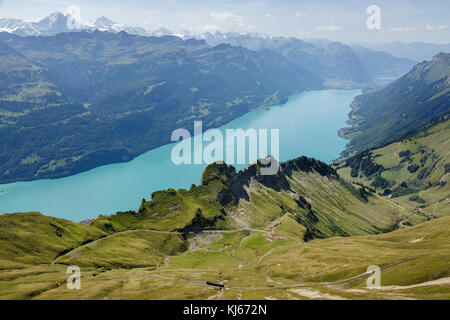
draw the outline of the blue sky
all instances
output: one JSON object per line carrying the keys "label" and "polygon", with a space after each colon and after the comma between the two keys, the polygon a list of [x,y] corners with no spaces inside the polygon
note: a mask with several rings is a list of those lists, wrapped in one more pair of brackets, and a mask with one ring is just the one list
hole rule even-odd
{"label": "blue sky", "polygon": [[[67,1],[63,0],[0,0],[0,17],[12,17],[30,20],[44,17],[55,11],[65,12],[67,6],[76,5],[81,9],[81,22],[91,21],[100,16],[105,16],[117,22],[134,26],[142,26],[153,31],[163,26],[175,32],[186,30],[196,33],[211,31],[263,32],[271,35],[294,36],[300,38],[325,38],[347,42],[366,42],[421,41],[441,43],[450,43],[450,0],[384,0],[380,1],[350,0],[335,1],[331,0],[225,0],[167,0],[163,1],[147,0],[98,0],[94,1],[80,0]],[[366,26],[367,15],[366,10],[369,5],[378,5],[381,11],[381,30],[369,30]]]}

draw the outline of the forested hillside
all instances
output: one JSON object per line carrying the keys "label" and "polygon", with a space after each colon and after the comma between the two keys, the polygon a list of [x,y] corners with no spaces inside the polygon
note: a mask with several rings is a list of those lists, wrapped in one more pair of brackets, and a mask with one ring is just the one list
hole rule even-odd
{"label": "forested hillside", "polygon": [[265,107],[286,101],[288,95],[305,90],[323,88],[322,80],[299,65],[274,52],[256,52],[228,45],[210,47],[203,41],[192,40],[184,41],[176,37],[146,37],[130,35],[124,32],[114,34],[98,31],[90,32],[64,33],[48,37],[22,37],[5,33],[0,34],[1,51],[0,72],[3,83],[0,94],[0,183],[15,181],[66,176],[108,163],[127,161],[153,148],[169,142],[172,131],[177,128],[193,128],[193,120],[202,120],[204,128],[217,127],[257,107]]}
{"label": "forested hillside", "polygon": [[340,134],[350,141],[342,156],[346,157],[369,149],[380,146],[395,140],[407,134],[421,129],[432,122],[436,122],[449,114],[450,110],[450,53],[440,53],[430,61],[420,63],[404,76],[380,90],[356,97],[352,105],[352,110],[349,115],[351,127],[342,129]]}

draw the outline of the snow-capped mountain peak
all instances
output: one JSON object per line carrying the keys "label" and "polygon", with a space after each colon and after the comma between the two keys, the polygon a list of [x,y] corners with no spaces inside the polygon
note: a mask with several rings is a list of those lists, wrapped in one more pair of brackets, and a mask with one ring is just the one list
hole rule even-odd
{"label": "snow-capped mountain peak", "polygon": [[101,28],[110,28],[117,24],[117,23],[103,16],[98,18],[97,19],[94,24],[96,27]]}
{"label": "snow-capped mountain peak", "polygon": [[152,32],[152,36],[160,37],[163,36],[174,35],[174,33],[167,29],[163,27],[162,27]]}
{"label": "snow-capped mountain peak", "polygon": [[44,18],[37,21],[25,21],[18,19],[4,18],[0,19],[0,32],[7,32],[23,36],[36,36],[43,35],[48,36],[60,33],[86,30],[93,31],[97,29],[101,31],[106,31],[116,33],[122,31],[133,34],[148,36],[149,35],[145,29],[138,27],[132,27],[125,25],[119,24],[105,17],[98,18],[95,22],[90,24],[88,23],[84,24],[77,20],[69,13],[55,12]]}

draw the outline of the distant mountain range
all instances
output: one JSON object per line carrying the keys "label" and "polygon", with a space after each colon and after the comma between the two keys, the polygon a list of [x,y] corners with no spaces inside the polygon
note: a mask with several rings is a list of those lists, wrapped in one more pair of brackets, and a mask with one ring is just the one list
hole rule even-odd
{"label": "distant mountain range", "polygon": [[133,35],[150,36],[176,36],[185,40],[190,39],[205,40],[209,45],[214,46],[223,43],[244,47],[248,49],[257,51],[267,49],[282,54],[325,80],[327,86],[344,88],[359,87],[363,84],[381,78],[393,78],[398,77],[408,71],[415,63],[414,59],[409,59],[394,57],[385,53],[377,52],[359,47],[351,47],[338,42],[333,42],[325,40],[311,40],[305,41],[294,38],[276,37],[271,37],[263,34],[255,33],[242,34],[233,32],[223,33],[219,32],[213,33],[194,34],[188,31],[174,33],[164,27],[151,32],[141,27],[135,27],[119,24],[105,17],[98,18],[95,22],[83,24],[77,21],[68,13],[55,12],[49,16],[38,21],[28,22],[22,20],[4,18],[0,20],[0,32],[6,32],[22,36],[50,36],[67,32],[93,31],[97,30],[115,33],[123,31]]}
{"label": "distant mountain range", "polygon": [[163,28],[150,32],[140,27],[133,27],[119,24],[105,17],[98,18],[94,23],[82,24],[77,21],[69,14],[54,12],[50,16],[35,22],[27,22],[16,19],[0,19],[0,32],[2,31],[22,36],[50,36],[66,32],[93,31],[97,30],[115,33],[123,31],[133,35],[150,36],[176,36],[185,40],[190,39],[205,40],[208,45],[215,46],[222,43],[245,47],[250,50],[258,51],[263,50],[271,50],[283,55],[294,62],[299,64],[311,72],[326,80],[329,87],[360,87],[362,83],[366,83],[378,78],[397,77],[405,73],[415,64],[414,60],[394,57],[387,54],[360,48],[356,50],[342,43],[323,40],[313,40],[306,42],[295,38],[271,37],[257,33],[241,34],[232,32],[226,33],[216,32],[215,34],[207,33],[196,35],[186,31],[177,34]]}
{"label": "distant mountain range", "polygon": [[133,35],[148,36],[154,36],[158,37],[171,35],[180,37],[186,39],[196,38],[196,36],[187,31],[178,34],[174,33],[167,29],[162,27],[151,32],[145,28],[136,26],[134,27],[118,23],[104,16],[97,18],[94,22],[82,23],[78,21],[69,13],[53,12],[47,17],[33,21],[25,21],[20,19],[10,18],[0,18],[0,32],[6,32],[21,36],[52,36],[61,33],[99,30],[113,33],[117,33],[123,31]]}
{"label": "distant mountain range", "polygon": [[[251,50],[272,50],[301,65],[306,69],[324,79],[326,84],[331,87],[361,87],[363,83],[367,83],[382,78],[396,78],[407,72],[416,62],[410,59],[395,57],[384,52],[373,51],[362,47],[351,47],[336,41],[322,40],[310,40],[306,41],[291,37],[272,37],[255,33],[241,34],[232,32],[228,33],[217,32],[213,34],[207,33],[194,37],[198,39],[203,39],[209,44],[214,46],[220,43],[227,43],[238,46],[242,46]],[[184,39],[193,35],[183,34]]]}
{"label": "distant mountain range", "polygon": [[444,44],[440,44],[420,42],[405,43],[399,42],[395,42],[393,43],[382,43],[378,44],[374,43],[361,43],[360,45],[373,50],[383,51],[397,57],[402,57],[411,59],[416,61],[420,61],[429,60],[435,55],[440,52],[450,52],[450,43]]}
{"label": "distant mountain range", "polygon": [[[170,35],[179,37],[183,39],[203,39],[209,44],[214,46],[221,43],[227,43],[244,46],[252,50],[258,50],[264,48],[268,49],[273,47],[272,39],[278,39],[278,44],[283,37],[272,37],[268,35],[259,33],[248,33],[244,34],[235,32],[222,32],[195,34],[186,30],[179,32],[173,32],[163,27],[156,30],[151,31],[146,28],[135,26],[134,27],[117,23],[105,17],[99,17],[94,22],[82,23],[78,21],[68,13],[54,12],[47,17],[33,21],[25,21],[20,19],[10,18],[0,18],[0,32],[6,32],[16,34],[22,36],[37,36],[41,35],[50,36],[65,32],[74,32],[86,30],[92,31],[96,30],[116,33],[122,31],[135,35],[150,36],[165,36]],[[420,42],[404,43],[400,42],[388,43],[377,43],[365,42],[352,44],[351,47],[360,46],[377,51],[383,51],[397,57],[405,58],[419,62],[430,59],[439,52],[450,52],[450,43],[444,44],[440,44]],[[316,40],[306,39],[305,42],[316,44],[329,42],[326,40]]]}

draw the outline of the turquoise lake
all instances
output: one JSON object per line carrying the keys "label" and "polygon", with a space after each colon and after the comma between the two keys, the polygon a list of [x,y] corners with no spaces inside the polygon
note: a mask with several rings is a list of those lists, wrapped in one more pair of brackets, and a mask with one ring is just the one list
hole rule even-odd
{"label": "turquoise lake", "polygon": [[[188,188],[193,184],[199,184],[202,172],[206,165],[176,165],[172,163],[171,152],[174,144],[169,144],[149,151],[129,162],[103,166],[73,176],[57,179],[15,183],[0,185],[0,213],[38,211],[47,215],[64,218],[77,222],[100,214],[109,215],[118,211],[137,210],[143,198],[149,200],[153,191],[171,188]],[[328,162],[338,157],[345,147],[347,141],[338,136],[337,131],[346,125],[347,115],[350,110],[349,106],[355,96],[362,92],[359,90],[319,90],[291,96],[287,103],[272,107],[268,110],[260,110],[248,113],[219,128],[223,132],[227,129],[279,129],[279,143],[280,160],[285,161],[303,155]],[[239,170],[246,165],[235,165]]]}

